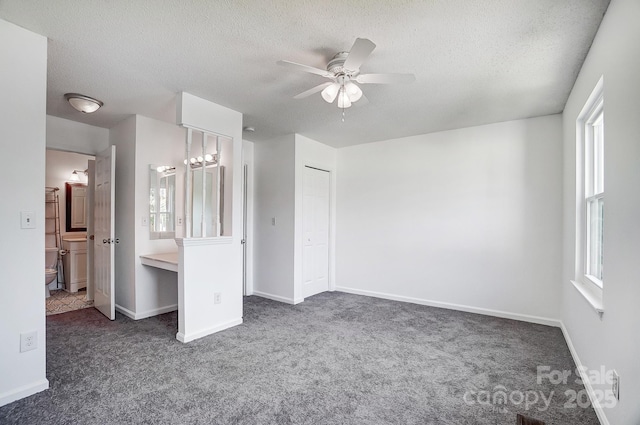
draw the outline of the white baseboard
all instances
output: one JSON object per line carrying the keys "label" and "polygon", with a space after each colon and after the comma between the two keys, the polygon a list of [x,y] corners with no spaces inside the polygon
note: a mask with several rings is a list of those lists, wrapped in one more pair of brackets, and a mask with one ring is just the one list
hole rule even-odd
{"label": "white baseboard", "polygon": [[119,305],[115,304],[115,309],[126,316],[134,320],[139,320],[170,312],[178,310],[177,304],[174,304],[154,309],[139,313],[136,313]]}
{"label": "white baseboard", "polygon": [[132,311],[121,306],[117,304],[115,306],[115,310],[121,313],[130,318],[135,320],[135,313]]}
{"label": "white baseboard", "polygon": [[253,295],[272,300],[276,301],[293,305],[298,304],[304,301],[304,299],[294,299],[266,293],[258,291],[253,291]]}
{"label": "white baseboard", "polygon": [[561,329],[573,359],[580,374],[581,379],[584,385],[592,405],[599,420],[602,425],[610,425],[605,413],[596,396],[593,387],[582,363],[573,344],[567,329],[561,320]]}
{"label": "white baseboard", "polygon": [[32,384],[29,384],[7,392],[0,394],[0,406],[3,406],[18,400],[48,389],[49,387],[49,382],[47,379],[43,379]]}
{"label": "white baseboard", "polygon": [[184,334],[179,331],[176,335],[176,339],[181,342],[186,343],[190,342],[197,339],[210,335],[243,323],[242,318],[239,318],[208,328],[201,330],[197,332],[193,332],[189,334]]}
{"label": "white baseboard", "polygon": [[139,320],[170,312],[178,310],[178,305],[176,304],[166,306],[162,307],[135,314],[135,320]]}
{"label": "white baseboard", "polygon": [[547,318],[516,313],[502,311],[457,304],[429,300],[412,297],[403,296],[386,293],[337,286],[336,291],[385,299],[435,307],[497,317],[556,327],[561,327],[561,322],[556,319]]}

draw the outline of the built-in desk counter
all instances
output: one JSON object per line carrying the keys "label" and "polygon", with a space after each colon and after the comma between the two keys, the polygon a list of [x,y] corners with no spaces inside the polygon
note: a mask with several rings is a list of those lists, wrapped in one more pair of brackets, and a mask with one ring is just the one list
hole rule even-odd
{"label": "built-in desk counter", "polygon": [[143,255],[140,256],[141,262],[144,265],[166,270],[174,272],[178,272],[178,252],[174,252],[170,253],[163,253]]}

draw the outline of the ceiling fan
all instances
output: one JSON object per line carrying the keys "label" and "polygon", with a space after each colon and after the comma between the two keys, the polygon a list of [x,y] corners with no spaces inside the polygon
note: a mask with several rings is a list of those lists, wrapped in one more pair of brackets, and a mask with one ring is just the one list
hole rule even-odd
{"label": "ceiling fan", "polygon": [[298,100],[319,92],[326,102],[331,103],[338,99],[337,106],[342,109],[348,108],[363,97],[363,93],[358,84],[381,84],[410,83],[415,81],[415,76],[411,74],[392,73],[388,74],[361,74],[359,69],[377,45],[365,38],[357,38],[349,52],[339,52],[328,63],[325,70],[284,60],[278,61],[279,65],[292,69],[322,76],[332,81],[323,83],[293,97]]}

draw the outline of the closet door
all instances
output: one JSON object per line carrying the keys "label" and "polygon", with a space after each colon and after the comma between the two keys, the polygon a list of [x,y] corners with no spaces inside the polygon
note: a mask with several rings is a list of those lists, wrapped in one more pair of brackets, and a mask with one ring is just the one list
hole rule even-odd
{"label": "closet door", "polygon": [[329,290],[329,250],[330,194],[330,178],[331,174],[327,171],[305,166],[303,180],[303,278],[303,297],[307,297]]}

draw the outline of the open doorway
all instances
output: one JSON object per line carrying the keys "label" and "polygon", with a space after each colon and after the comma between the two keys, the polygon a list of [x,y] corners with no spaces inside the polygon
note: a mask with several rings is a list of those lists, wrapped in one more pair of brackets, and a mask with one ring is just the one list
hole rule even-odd
{"label": "open doorway", "polygon": [[93,258],[87,246],[87,223],[93,202],[88,189],[90,165],[96,157],[90,155],[47,149],[46,158],[45,184],[43,201],[45,202],[45,268],[49,277],[44,290],[49,295],[46,299],[46,315],[52,315],[89,307],[93,307],[92,280],[91,266]]}

